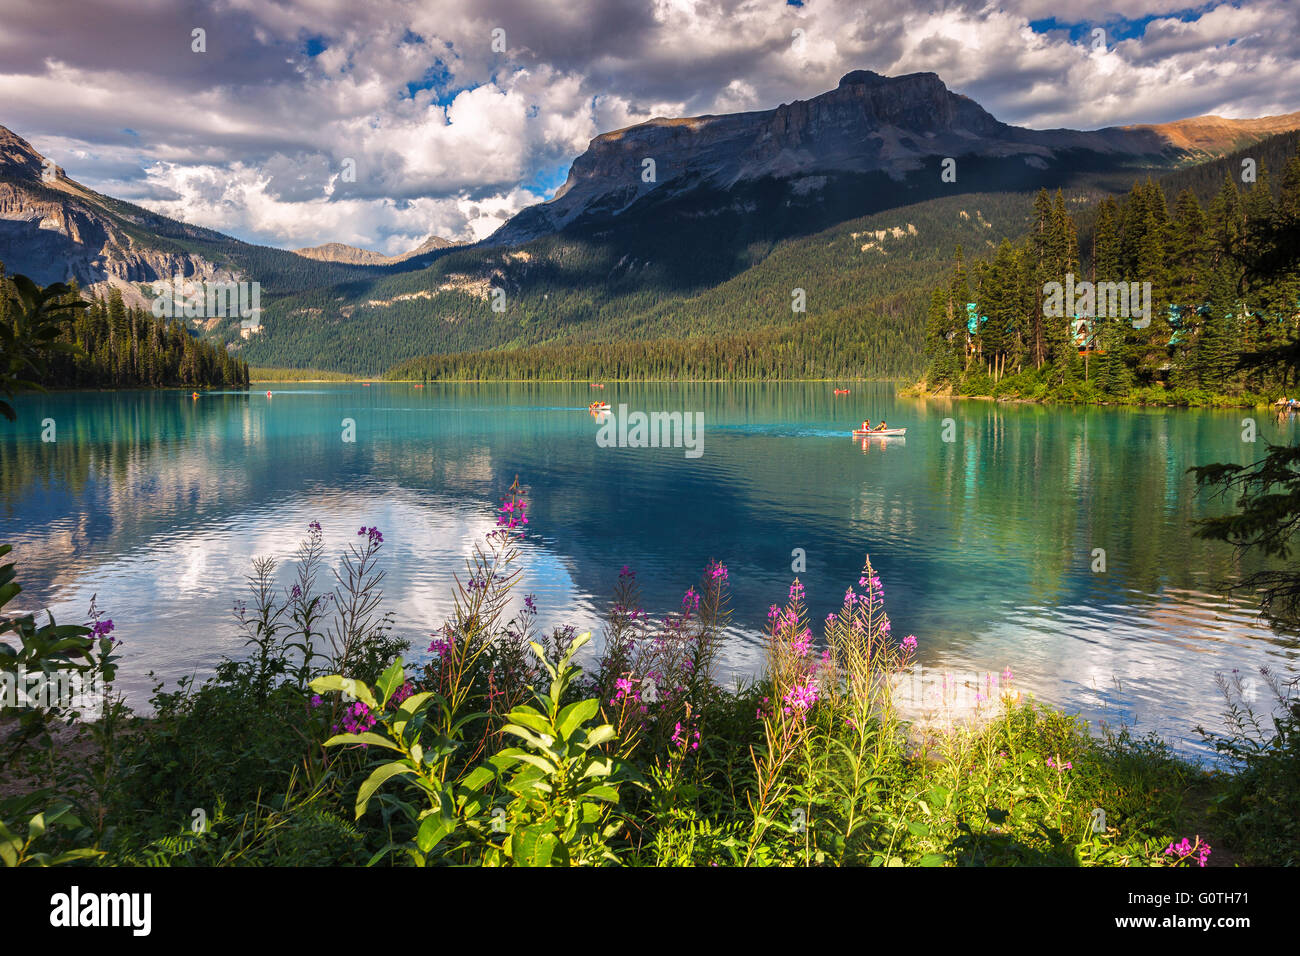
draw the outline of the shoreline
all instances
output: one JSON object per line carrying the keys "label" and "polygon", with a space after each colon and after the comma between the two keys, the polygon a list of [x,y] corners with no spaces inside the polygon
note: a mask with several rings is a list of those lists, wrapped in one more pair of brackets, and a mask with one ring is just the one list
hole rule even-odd
{"label": "shoreline", "polygon": [[[277,379],[251,378],[248,386],[195,386],[175,385],[110,388],[87,386],[52,386],[41,390],[25,389],[17,392],[16,397],[79,392],[112,393],[127,392],[231,393],[260,391],[263,386],[312,384],[317,385],[419,385],[424,386],[495,385],[592,385],[588,379],[447,379],[422,381],[413,379],[387,379],[382,377]],[[907,399],[987,402],[1044,406],[1227,409],[1285,410],[1269,399],[1255,400],[1248,396],[1210,395],[1205,401],[1147,400],[1150,396],[1128,400],[1113,398],[1104,401],[1060,398],[1029,398],[1019,395],[961,394],[948,389],[930,391],[922,382],[896,388],[894,397]],[[821,378],[711,379],[624,379],[604,379],[606,385],[725,385],[780,384],[891,384],[900,380],[868,378],[834,379]]]}
{"label": "shoreline", "polygon": [[1074,400],[1063,398],[1029,398],[1019,395],[959,394],[949,390],[931,391],[919,383],[899,390],[897,394],[899,398],[984,401],[1002,404],[1021,404],[1045,406],[1163,408],[1227,409],[1242,408],[1274,410],[1280,408],[1270,400],[1254,401],[1247,396],[1211,395],[1206,402],[1127,400],[1112,398],[1106,401]]}

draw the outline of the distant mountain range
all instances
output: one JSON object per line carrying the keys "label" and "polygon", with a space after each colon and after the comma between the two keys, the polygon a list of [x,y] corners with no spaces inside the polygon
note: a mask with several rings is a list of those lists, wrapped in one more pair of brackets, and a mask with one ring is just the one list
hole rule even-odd
{"label": "distant mountain range", "polygon": [[[921,289],[961,241],[973,252],[1023,231],[1028,195],[1041,186],[1110,191],[1125,189],[1139,175],[1191,166],[1300,127],[1300,113],[1249,120],[1202,117],[1166,124],[1085,131],[1024,129],[1000,122],[971,99],[953,93],[931,72],[895,77],[855,70],[830,92],[760,112],[651,121],[598,136],[573,163],[565,184],[550,201],[524,209],[483,242],[459,247],[434,236],[404,255],[390,256],[337,243],[290,251],[249,244],[97,193],[75,182],[15,133],[0,126],[0,263],[43,284],[75,277],[82,286],[119,288],[131,304],[145,303],[152,280],[174,276],[262,283],[263,333],[241,342],[237,322],[205,323],[203,332],[226,340],[252,363],[373,373],[425,353],[509,349],[597,340],[675,340],[818,321],[859,321],[873,309],[895,308],[894,323],[910,321],[909,289]],[[788,300],[793,285],[809,290],[808,313],[792,313]],[[941,177],[945,158],[955,161],[955,182]],[[504,291],[505,310],[492,309],[492,289]]]}
{"label": "distant mountain range", "polygon": [[[610,220],[651,197],[660,208],[673,199],[732,194],[748,183],[775,182],[785,187],[769,200],[776,204],[827,201],[849,191],[855,176],[880,172],[899,182],[923,173],[938,183],[941,158],[957,159],[956,183],[966,180],[965,161],[971,161],[974,188],[1054,178],[1042,174],[1054,167],[1101,169],[1137,165],[1160,167],[1213,158],[1278,132],[1300,128],[1300,112],[1254,120],[1231,120],[1210,116],[1153,126],[1116,127],[1093,131],[1027,129],[1003,124],[969,98],[950,92],[935,73],[917,73],[894,78],[857,70],[844,76],[834,91],[766,111],[682,119],[658,119],[598,136],[572,165],[567,180],[551,201],[523,210],[490,238],[492,244],[516,244],[575,225]],[[654,162],[652,182],[643,175],[647,159]]]}
{"label": "distant mountain range", "polygon": [[457,244],[436,236],[430,236],[418,247],[405,253],[392,256],[340,243],[328,243],[318,246],[293,250],[297,254],[314,260],[366,266],[398,264]]}

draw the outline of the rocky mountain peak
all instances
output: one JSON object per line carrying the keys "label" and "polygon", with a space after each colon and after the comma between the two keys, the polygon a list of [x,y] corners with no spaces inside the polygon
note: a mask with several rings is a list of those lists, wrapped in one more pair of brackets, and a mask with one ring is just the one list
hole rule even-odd
{"label": "rocky mountain peak", "polygon": [[[550,202],[526,210],[491,237],[493,243],[517,243],[560,229],[580,216],[616,215],[649,193],[707,186],[726,190],[743,180],[797,177],[828,173],[902,172],[917,168],[924,156],[964,155],[993,141],[998,149],[1022,132],[999,122],[972,100],[949,91],[937,74],[924,72],[891,78],[866,69],[846,73],[836,88],[806,100],[797,100],[769,110],[723,115],[655,119],[596,137],[574,162],[566,182]],[[646,178],[647,160],[653,160],[653,179]]]}
{"label": "rocky mountain peak", "polygon": [[[27,141],[7,128],[0,126],[0,174],[19,179],[41,180],[45,174],[47,160]],[[64,170],[52,164],[49,168],[55,171],[60,178],[64,177]]]}

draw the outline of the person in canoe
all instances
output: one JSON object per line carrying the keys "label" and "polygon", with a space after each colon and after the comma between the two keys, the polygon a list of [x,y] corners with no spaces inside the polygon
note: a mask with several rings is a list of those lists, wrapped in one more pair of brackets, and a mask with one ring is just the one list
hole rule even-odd
{"label": "person in canoe", "polygon": [[887,426],[886,422],[883,419],[874,431],[882,431],[886,430]]}
{"label": "person in canoe", "polygon": [[860,430],[864,432],[871,430],[871,424],[869,419],[866,419],[862,424]]}

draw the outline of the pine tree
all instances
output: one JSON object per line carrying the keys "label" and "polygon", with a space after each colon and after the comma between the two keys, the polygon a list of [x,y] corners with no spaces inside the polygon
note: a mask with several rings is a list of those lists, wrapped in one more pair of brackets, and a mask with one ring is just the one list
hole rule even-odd
{"label": "pine tree", "polygon": [[1099,204],[1094,228],[1092,260],[1092,282],[1117,281],[1120,275],[1120,250],[1118,225],[1119,211],[1117,205],[1112,197],[1107,197]]}
{"label": "pine tree", "polygon": [[[1045,272],[1048,281],[1065,283],[1069,274],[1075,274],[1078,280],[1077,229],[1066,208],[1063,193],[1058,190],[1052,205],[1047,234]],[[1066,314],[1059,317],[1045,317],[1044,326],[1048,358],[1059,369],[1067,368],[1077,360],[1077,351],[1071,343],[1070,325],[1076,317]]]}

